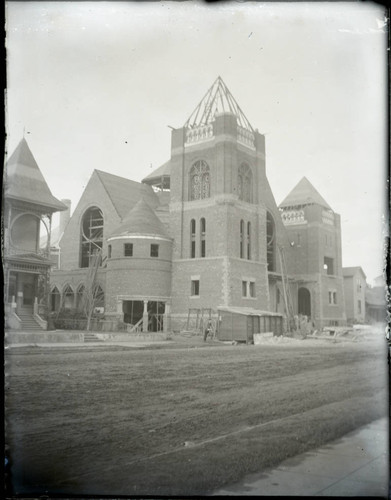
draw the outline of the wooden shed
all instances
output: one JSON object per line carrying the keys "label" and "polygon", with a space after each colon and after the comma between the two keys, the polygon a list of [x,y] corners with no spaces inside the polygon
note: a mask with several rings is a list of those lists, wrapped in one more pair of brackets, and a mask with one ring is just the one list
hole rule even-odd
{"label": "wooden shed", "polygon": [[222,307],[217,309],[219,320],[217,338],[223,341],[244,341],[247,343],[252,343],[254,333],[261,333],[272,332],[276,336],[282,335],[283,331],[283,316],[282,314],[242,307]]}

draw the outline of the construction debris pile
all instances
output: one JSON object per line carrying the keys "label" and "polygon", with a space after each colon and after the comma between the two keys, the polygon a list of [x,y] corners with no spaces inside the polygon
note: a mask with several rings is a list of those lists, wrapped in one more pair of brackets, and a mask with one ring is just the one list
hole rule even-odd
{"label": "construction debris pile", "polygon": [[373,340],[385,338],[385,331],[381,326],[375,325],[354,325],[352,326],[338,326],[324,327],[322,331],[320,332],[315,331],[306,337],[310,339],[317,339],[337,341],[349,341],[353,342]]}

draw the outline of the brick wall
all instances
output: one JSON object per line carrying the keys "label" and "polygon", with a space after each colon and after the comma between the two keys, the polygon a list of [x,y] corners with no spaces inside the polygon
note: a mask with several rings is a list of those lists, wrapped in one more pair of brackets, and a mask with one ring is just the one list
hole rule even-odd
{"label": "brick wall", "polygon": [[[113,313],[117,311],[119,300],[151,300],[168,299],[171,294],[171,241],[166,240],[134,238],[118,239],[108,241],[112,246],[112,256],[107,262],[107,269],[106,288],[107,292],[106,307],[106,313]],[[133,257],[124,257],[124,243],[133,243]],[[150,257],[150,244],[159,244],[159,257]]]}
{"label": "brick wall", "polygon": [[[348,276],[344,276],[344,287],[345,305],[347,320],[349,323],[353,323],[357,322],[361,323],[365,322],[365,300],[366,280],[360,269],[358,267],[354,274]],[[359,309],[358,301],[361,301],[361,312]],[[361,286],[358,284],[360,279]]]}
{"label": "brick wall", "polygon": [[355,317],[355,313],[354,302],[355,298],[354,281],[354,276],[344,276],[344,288],[345,304],[345,308],[346,314],[348,321],[353,321]]}
{"label": "brick wall", "polygon": [[[333,277],[322,275],[320,280],[321,286],[322,299],[323,317],[322,316],[323,326],[330,325],[332,321],[337,321],[339,326],[340,325],[346,324],[345,301],[344,294],[343,277]],[[337,304],[330,304],[329,299],[329,291],[336,291],[337,300]]]}
{"label": "brick wall", "polygon": [[[276,241],[280,243],[286,235],[276,204],[265,174],[265,138],[256,132],[255,137],[256,149],[252,150],[237,143],[237,131],[236,118],[229,114],[223,114],[216,117],[214,124],[214,138],[206,142],[184,147],[185,129],[174,130],[172,134],[170,228],[170,234],[174,238],[172,288],[173,315],[185,314],[189,307],[216,307],[220,305],[230,305],[243,306],[265,309],[269,309],[269,295],[266,265],[266,210],[270,211],[275,219],[276,227]],[[210,198],[190,201],[190,169],[197,160],[205,160],[210,168]],[[251,168],[253,178],[252,189],[252,204],[238,200],[238,168],[245,161]],[[242,298],[242,282],[245,278],[255,281],[256,298]],[[206,218],[206,258],[200,258],[200,218]],[[191,258],[191,222],[194,218],[196,225],[195,241],[196,245],[196,259]],[[192,277],[199,277],[200,285],[200,297],[191,297],[191,285]],[[240,258],[240,220],[244,221],[243,259]],[[247,259],[247,226],[250,222],[251,243],[250,260]]]}

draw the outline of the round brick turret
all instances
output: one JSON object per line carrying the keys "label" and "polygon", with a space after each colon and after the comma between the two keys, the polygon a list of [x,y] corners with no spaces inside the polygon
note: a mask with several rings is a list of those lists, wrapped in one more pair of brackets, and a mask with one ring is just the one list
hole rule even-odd
{"label": "round brick turret", "polygon": [[145,200],[141,199],[123,220],[121,224],[110,234],[107,240],[108,246],[107,272],[106,279],[106,294],[107,298],[106,309],[108,314],[117,316],[123,313],[122,306],[122,301],[154,301],[167,303],[171,294],[171,267],[172,241],[163,224]]}

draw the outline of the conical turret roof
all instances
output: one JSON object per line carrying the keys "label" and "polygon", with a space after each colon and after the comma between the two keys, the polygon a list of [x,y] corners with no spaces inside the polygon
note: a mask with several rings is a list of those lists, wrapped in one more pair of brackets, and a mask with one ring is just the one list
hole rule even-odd
{"label": "conical turret roof", "polygon": [[306,177],[303,177],[282,202],[279,206],[281,208],[302,205],[307,205],[312,203],[320,205],[325,208],[332,210],[328,203],[324,199],[314,187]]}
{"label": "conical turret roof", "polygon": [[219,76],[204,96],[201,101],[192,113],[186,122],[184,127],[193,128],[209,124],[214,120],[215,115],[219,113],[230,112],[236,116],[238,125],[252,132],[253,132],[253,128],[246,117],[229,90],[220,76]]}
{"label": "conical turret roof", "polygon": [[124,218],[121,224],[110,234],[110,238],[116,236],[129,236],[137,234],[146,235],[169,237],[165,227],[153,210],[142,197]]}
{"label": "conical turret roof", "polygon": [[65,210],[67,207],[61,202],[53,196],[37,164],[25,139],[23,138],[9,159],[6,165],[5,188],[5,197],[33,203],[50,209],[53,211]]}

